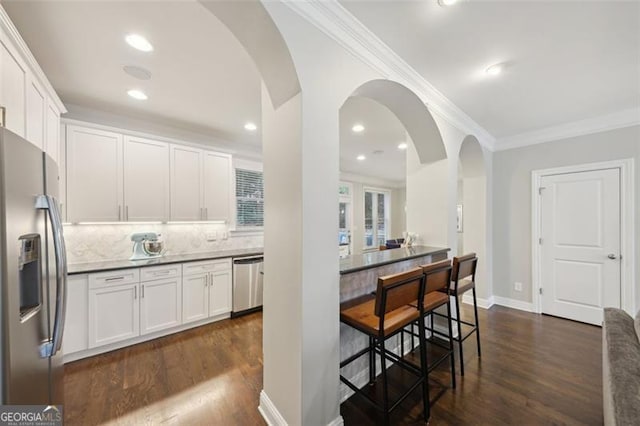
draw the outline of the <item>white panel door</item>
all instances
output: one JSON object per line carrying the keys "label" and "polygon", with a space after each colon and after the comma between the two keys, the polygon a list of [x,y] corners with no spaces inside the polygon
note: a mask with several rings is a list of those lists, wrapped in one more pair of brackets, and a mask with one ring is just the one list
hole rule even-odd
{"label": "white panel door", "polygon": [[125,220],[130,221],[167,221],[170,215],[169,154],[169,147],[167,143],[134,137],[125,137],[124,148],[124,192]]}
{"label": "white panel door", "polygon": [[0,107],[5,107],[5,127],[20,136],[25,137],[26,89],[26,69],[16,55],[4,45],[0,42]]}
{"label": "white panel door", "polygon": [[34,80],[30,78],[27,85],[27,140],[39,148],[43,150],[45,149],[45,133],[44,128],[46,120],[47,99],[39,84]]}
{"label": "white panel door", "polygon": [[188,323],[208,318],[209,314],[209,273],[202,273],[183,277],[182,316],[183,323]]}
{"label": "white panel door", "polygon": [[203,161],[204,191],[203,206],[205,210],[205,220],[220,220],[229,221],[230,212],[231,156],[212,152],[204,151]]}
{"label": "white panel door", "polygon": [[55,160],[59,167],[59,171],[64,169],[61,167],[60,156],[60,113],[52,103],[48,103],[46,111],[46,117],[44,149],[49,156]]}
{"label": "white panel door", "polygon": [[542,312],[557,316],[598,325],[602,323],[602,307],[620,307],[621,287],[620,256],[620,188],[619,169],[603,170],[546,176],[541,179],[542,192],[541,231],[542,242],[541,255]]}
{"label": "white panel door", "polygon": [[203,219],[202,198],[202,150],[178,145],[170,145],[171,194],[171,220],[176,221],[191,221]]}
{"label": "white panel door", "polygon": [[88,279],[87,275],[73,275],[68,277],[67,284],[67,298],[65,327],[63,337],[63,343],[64,353],[68,354],[88,349]]}
{"label": "white panel door", "polygon": [[89,289],[89,348],[92,348],[132,338],[139,335],[140,325],[138,291],[139,283]]}
{"label": "white panel door", "polygon": [[122,220],[123,214],[122,187],[122,136],[116,133],[70,125],[67,130],[67,217],[70,222],[117,221]]}
{"label": "white panel door", "polygon": [[182,323],[182,281],[181,277],[177,277],[168,279],[144,282],[141,283],[140,313],[141,317],[141,334],[146,334],[169,328],[176,327]]}
{"label": "white panel door", "polygon": [[215,272],[210,273],[209,298],[209,316],[214,316],[231,312],[232,308],[232,279],[231,270]]}

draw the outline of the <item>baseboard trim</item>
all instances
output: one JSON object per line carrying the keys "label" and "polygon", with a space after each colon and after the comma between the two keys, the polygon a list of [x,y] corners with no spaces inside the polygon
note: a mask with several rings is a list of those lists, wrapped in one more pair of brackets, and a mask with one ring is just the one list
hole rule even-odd
{"label": "baseboard trim", "polygon": [[494,304],[511,308],[528,312],[534,312],[533,303],[521,301],[513,299],[497,296],[493,296],[493,302]]}
{"label": "baseboard trim", "polygon": [[[260,395],[260,402],[258,408],[258,410],[267,424],[270,426],[288,426],[287,422],[279,412],[264,390],[261,390]],[[330,422],[327,426],[344,426],[344,421],[340,415]]]}
{"label": "baseboard trim", "polygon": [[330,422],[327,426],[344,426],[344,421],[342,417],[343,416],[338,416],[337,418]]}
{"label": "baseboard trim", "polygon": [[[488,309],[496,303],[494,299],[494,296],[492,296],[487,299],[480,298],[476,298],[478,308]],[[473,298],[472,294],[466,294],[462,295],[462,302],[466,304],[473,305]]]}
{"label": "baseboard trim", "polygon": [[287,426],[287,422],[284,418],[279,412],[264,390],[261,390],[260,395],[260,401],[258,409],[265,421],[269,426]]}

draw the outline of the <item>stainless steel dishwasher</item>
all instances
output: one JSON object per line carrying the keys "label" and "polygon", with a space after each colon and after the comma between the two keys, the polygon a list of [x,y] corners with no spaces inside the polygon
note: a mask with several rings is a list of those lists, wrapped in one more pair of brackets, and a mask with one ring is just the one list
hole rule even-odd
{"label": "stainless steel dishwasher", "polygon": [[261,309],[263,300],[263,256],[250,256],[252,257],[236,258],[233,259],[233,306],[232,317],[256,311]]}

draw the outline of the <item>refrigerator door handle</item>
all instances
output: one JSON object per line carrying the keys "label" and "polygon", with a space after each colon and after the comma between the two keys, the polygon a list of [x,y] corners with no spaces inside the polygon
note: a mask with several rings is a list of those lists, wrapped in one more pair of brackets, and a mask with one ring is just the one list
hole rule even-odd
{"label": "refrigerator door handle", "polygon": [[60,212],[57,201],[54,197],[47,195],[41,195],[37,197],[36,208],[39,209],[47,210],[52,229],[54,247],[56,264],[56,307],[52,341],[47,344],[48,349],[47,351],[49,356],[55,355],[61,348],[64,330],[66,314],[67,290],[67,260]]}

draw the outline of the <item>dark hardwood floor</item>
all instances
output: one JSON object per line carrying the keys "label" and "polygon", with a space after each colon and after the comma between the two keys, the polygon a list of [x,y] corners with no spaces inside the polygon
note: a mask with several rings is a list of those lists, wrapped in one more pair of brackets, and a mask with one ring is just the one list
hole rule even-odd
{"label": "dark hardwood floor", "polygon": [[266,424],[257,410],[262,381],[262,313],[256,313],[232,320],[226,320],[65,365],[65,403],[64,407],[65,425],[119,424],[124,425],[262,425]]}
{"label": "dark hardwood floor", "polygon": [[[65,365],[65,425],[115,424],[129,425],[158,424],[203,425],[265,425],[257,409],[262,382],[262,316],[258,313],[232,320],[228,320]],[[465,341],[465,377],[458,376],[458,386],[455,392],[436,383],[449,384],[447,365],[435,372],[431,384],[432,400],[431,425],[602,424],[601,328],[556,318],[536,315],[496,306],[487,311],[480,309],[483,359],[477,359],[474,339]],[[341,412],[347,426],[375,424],[381,417],[355,396],[342,405]],[[393,424],[406,425],[422,424],[420,394],[417,390],[392,416]],[[401,369],[392,370],[393,383],[402,383],[404,378]],[[472,312],[464,305],[464,317]]]}

